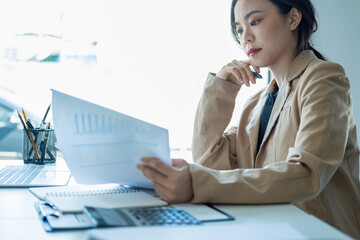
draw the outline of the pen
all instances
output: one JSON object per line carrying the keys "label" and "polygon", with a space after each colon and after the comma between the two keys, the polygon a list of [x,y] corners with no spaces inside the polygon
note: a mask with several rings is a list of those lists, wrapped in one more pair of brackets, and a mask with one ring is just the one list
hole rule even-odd
{"label": "pen", "polygon": [[[36,158],[40,158],[39,157],[34,141],[33,137],[31,133],[32,132],[28,132],[28,133],[30,140],[31,143],[35,153]],[[22,110],[24,117],[25,121],[28,122],[26,115],[23,109]],[[26,127],[26,129],[29,129],[29,127]]]}
{"label": "pen", "polygon": [[20,111],[17,111],[19,118],[22,124],[24,129],[26,129],[25,123],[24,122],[19,112]]}
{"label": "pen", "polygon": [[43,122],[45,122],[45,120],[47,116],[51,106],[51,103],[50,103],[43,118],[42,121]]}
{"label": "pen", "polygon": [[34,129],[34,127],[29,118],[26,122],[26,126],[30,129]]}
{"label": "pen", "polygon": [[262,79],[262,76],[258,73],[254,71],[252,71],[253,75],[258,78],[261,79]]}

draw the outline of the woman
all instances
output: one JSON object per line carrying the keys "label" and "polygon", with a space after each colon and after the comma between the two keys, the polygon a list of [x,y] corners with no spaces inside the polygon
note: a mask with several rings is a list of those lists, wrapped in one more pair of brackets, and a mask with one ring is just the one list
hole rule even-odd
{"label": "woman", "polygon": [[[313,6],[309,0],[234,0],[232,4],[231,19],[233,35],[250,59],[242,61],[235,60],[223,67],[216,75],[209,74],[196,114],[193,141],[193,156],[195,164],[189,164],[183,159],[173,159],[173,168],[154,158],[143,158],[138,167],[153,183],[156,191],[163,199],[171,203],[179,202],[242,203],[278,203],[289,202],[356,238],[360,238],[360,195],[359,172],[359,153],[350,92],[350,84],[345,72],[340,65],[326,61],[309,43],[310,37],[317,27]],[[251,67],[258,73],[261,67],[267,67],[272,71],[274,78],[267,87],[252,97],[246,102],[238,125],[226,130],[231,118],[237,93],[243,85],[249,86],[256,83]]]}

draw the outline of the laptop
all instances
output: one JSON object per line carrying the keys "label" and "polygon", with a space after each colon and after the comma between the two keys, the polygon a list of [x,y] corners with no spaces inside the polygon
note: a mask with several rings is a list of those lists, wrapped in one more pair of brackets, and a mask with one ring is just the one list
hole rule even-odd
{"label": "laptop", "polygon": [[18,165],[12,165],[9,164],[5,165],[0,165],[0,187],[29,187],[52,186],[58,186],[67,185],[70,178],[70,171],[62,171],[56,170],[56,166],[44,165],[34,165],[30,164]]}

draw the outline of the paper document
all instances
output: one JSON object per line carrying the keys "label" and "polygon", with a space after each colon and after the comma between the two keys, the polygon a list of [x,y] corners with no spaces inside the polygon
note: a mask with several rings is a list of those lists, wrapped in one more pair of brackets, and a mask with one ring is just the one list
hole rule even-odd
{"label": "paper document", "polygon": [[152,184],[136,167],[142,157],[154,157],[158,158],[169,165],[171,165],[168,130],[146,122],[74,97],[52,89],[52,99],[54,127],[58,145],[71,172],[77,183],[86,184],[118,183],[141,187],[152,188]]}

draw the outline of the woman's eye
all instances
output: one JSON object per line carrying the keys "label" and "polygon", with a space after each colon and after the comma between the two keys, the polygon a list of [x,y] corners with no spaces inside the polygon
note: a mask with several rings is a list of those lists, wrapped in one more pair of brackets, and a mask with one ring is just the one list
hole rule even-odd
{"label": "woman's eye", "polygon": [[239,35],[243,32],[242,28],[241,30],[240,28],[237,32]]}
{"label": "woman's eye", "polygon": [[261,19],[257,20],[251,22],[251,26],[254,26],[261,22]]}

